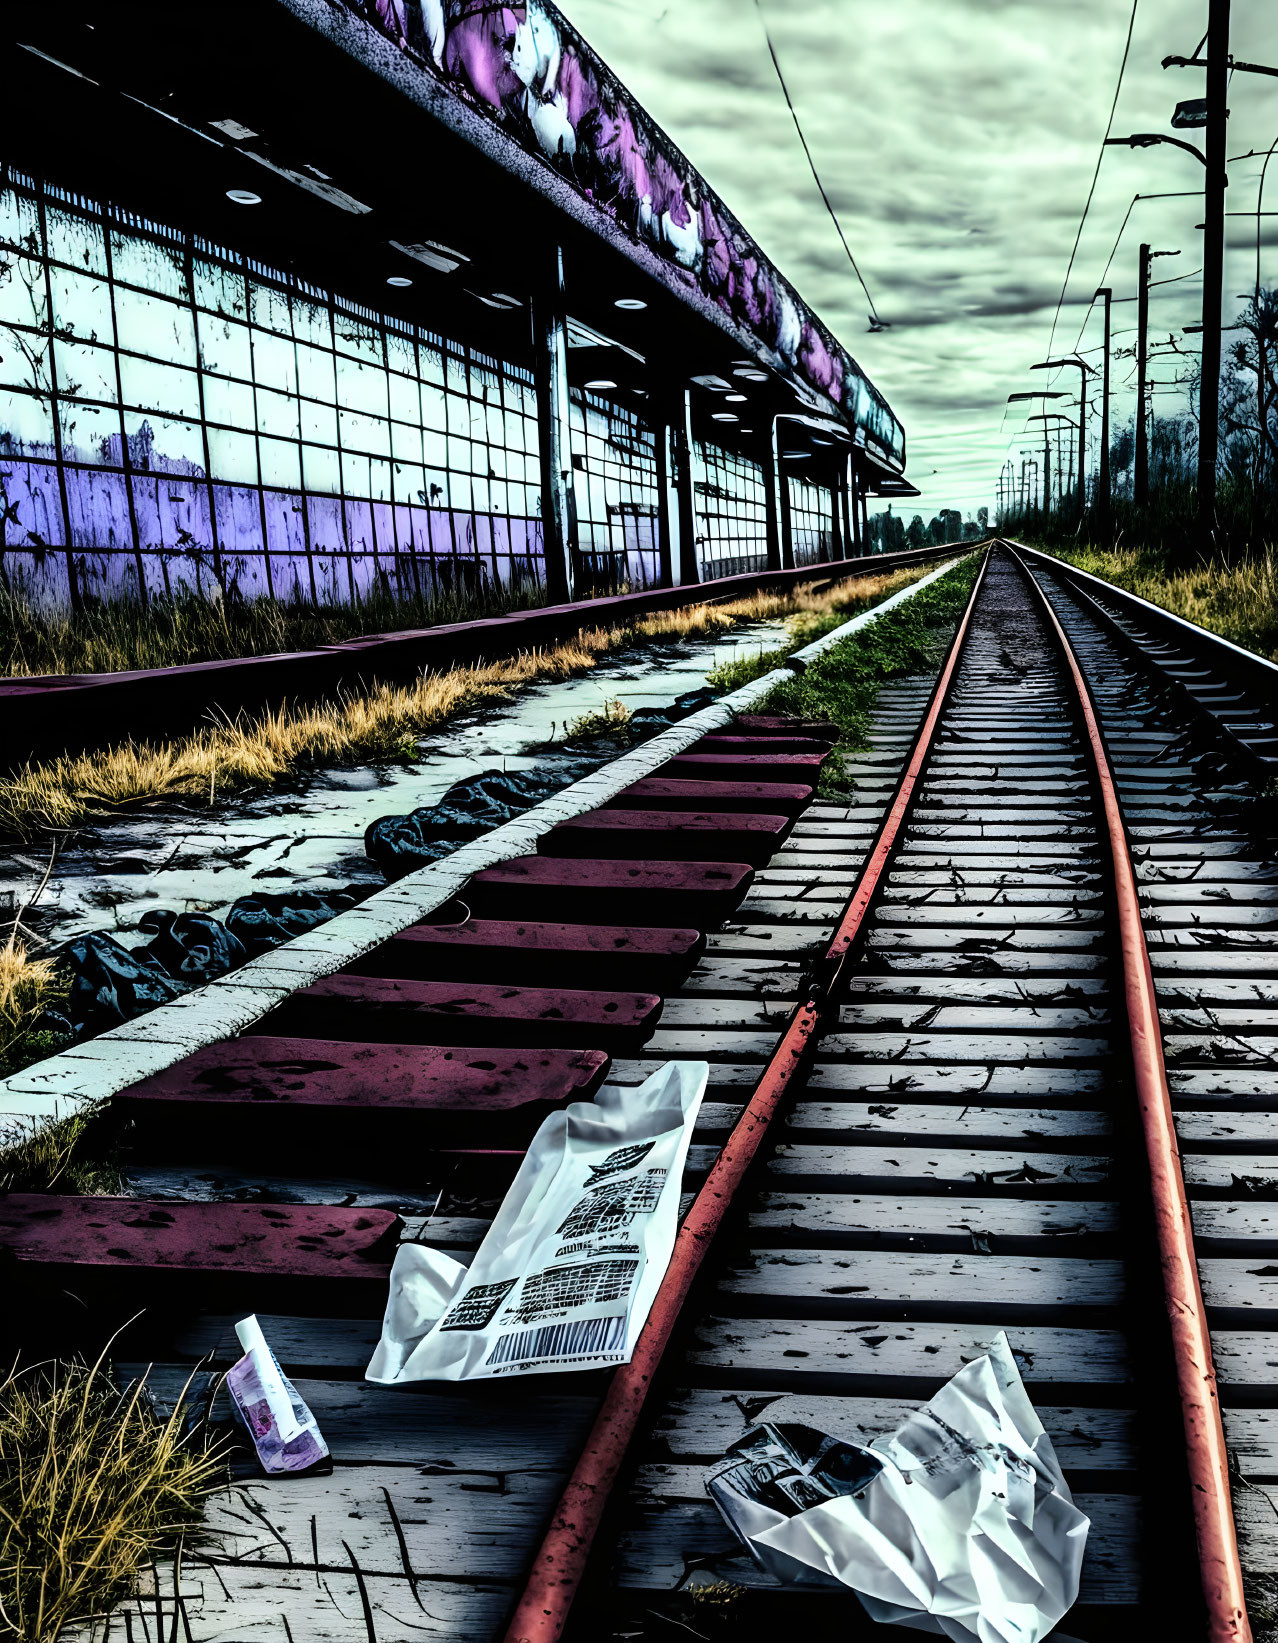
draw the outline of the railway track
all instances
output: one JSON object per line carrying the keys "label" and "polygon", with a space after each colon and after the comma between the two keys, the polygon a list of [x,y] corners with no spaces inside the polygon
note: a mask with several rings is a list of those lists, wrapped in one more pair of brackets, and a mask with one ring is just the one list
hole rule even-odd
{"label": "railway track", "polygon": [[[750,1617],[848,1626],[851,1598],[774,1592],[737,1552],[701,1487],[705,1467],[763,1411],[860,1438],[889,1430],[1003,1327],[1093,1530],[1070,1635],[1105,1640],[1140,1620],[1164,1637],[1245,1638],[1234,1524],[1259,1589],[1278,1573],[1278,1177],[1273,1109],[1278,1098],[1278,882],[1268,801],[1257,796],[1273,715],[1254,674],[1202,639],[1223,685],[1113,590],[1100,595],[1041,557],[995,546],[940,678],[885,688],[850,807],[811,802],[828,731],[747,719],[468,887],[469,922],[418,927],[297,995],[255,1028],[123,1093],[142,1147],[128,1203],[0,1204],[0,1232],[33,1289],[68,1283],[106,1311],[144,1282],[157,1298],[122,1350],[159,1363],[153,1383],[173,1394],[192,1363],[236,1355],[223,1307],[266,1311],[268,1336],[313,1407],[339,1463],[333,1478],[253,1487],[211,1515],[226,1539],[166,1574],[130,1625],[187,1623],[192,1639],[523,1639],[674,1636],[689,1619],[671,1593],[715,1578],[750,1587]],[[390,1394],[357,1381],[375,1338],[390,1249],[404,1231],[455,1251],[475,1247],[534,1126],[552,1105],[611,1081],[631,1085],[671,1056],[707,1059],[712,1073],[685,1184],[696,1194],[636,1363],[614,1375]],[[1209,1351],[1213,1350],[1233,1475],[1227,1477]]]}

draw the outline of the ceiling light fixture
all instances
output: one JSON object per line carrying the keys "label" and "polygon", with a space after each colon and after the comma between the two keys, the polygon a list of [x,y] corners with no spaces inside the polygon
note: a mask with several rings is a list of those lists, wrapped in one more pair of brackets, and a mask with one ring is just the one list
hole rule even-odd
{"label": "ceiling light fixture", "polygon": [[712,419],[721,422],[735,422],[739,420],[734,413],[722,412],[712,414]]}
{"label": "ceiling light fixture", "polygon": [[725,399],[729,402],[734,402],[743,403],[747,402],[748,396],[742,393],[735,392],[726,394]]}
{"label": "ceiling light fixture", "polygon": [[640,311],[646,309],[648,303],[641,299],[629,297],[615,299],[614,306],[619,309],[626,311]]}
{"label": "ceiling light fixture", "polygon": [[614,389],[618,386],[615,381],[608,379],[596,379],[585,382],[584,388],[589,391],[605,391]]}
{"label": "ceiling light fixture", "polygon": [[411,278],[400,275],[387,276],[386,285],[397,288],[407,288],[412,286],[413,282]]}
{"label": "ceiling light fixture", "polygon": [[767,373],[754,367],[743,367],[734,369],[733,374],[743,380],[759,382],[768,380]]}
{"label": "ceiling light fixture", "polygon": [[256,205],[261,203],[261,196],[249,190],[235,188],[226,190],[226,198],[234,203],[242,205]]}

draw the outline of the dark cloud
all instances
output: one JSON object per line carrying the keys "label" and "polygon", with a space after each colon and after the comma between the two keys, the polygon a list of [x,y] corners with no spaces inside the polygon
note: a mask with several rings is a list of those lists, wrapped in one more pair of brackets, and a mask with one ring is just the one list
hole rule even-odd
{"label": "dark cloud", "polygon": [[[905,423],[925,516],[946,503],[973,508],[990,500],[1006,450],[1030,443],[1019,415],[1007,414],[1007,393],[1048,383],[1027,368],[1046,355],[1062,281],[1108,114],[1130,8],[1109,0],[763,0],[769,27],[823,178],[890,332],[865,335],[865,305],[807,169],[748,0],[684,0],[653,23],[648,12],[610,0],[563,0],[574,20],[681,146],[890,399]],[[1109,150],[1052,347],[1071,350],[1132,195],[1198,187],[1200,168],[1172,150]],[[1191,51],[1202,32],[1203,0],[1164,0],[1139,12],[1115,131],[1164,130],[1176,99],[1200,94],[1201,78],[1160,69],[1162,55]],[[1188,198],[1138,203],[1108,275],[1118,295],[1131,291],[1140,239],[1197,253],[1201,205]],[[1231,91],[1231,153],[1269,146],[1274,124],[1272,82],[1236,80]],[[1278,62],[1278,5],[1234,7],[1233,48],[1244,61]],[[1198,319],[1199,285],[1194,278],[1156,291],[1151,319],[1161,333]],[[1255,222],[1231,218],[1226,293],[1247,291],[1255,278]],[[1230,206],[1253,210],[1259,159],[1233,168]],[[1262,256],[1269,255],[1268,280],[1278,283],[1278,219],[1262,222]],[[1125,386],[1113,406],[1119,422],[1130,410]],[[1115,327],[1128,326],[1131,306],[1115,309]]]}

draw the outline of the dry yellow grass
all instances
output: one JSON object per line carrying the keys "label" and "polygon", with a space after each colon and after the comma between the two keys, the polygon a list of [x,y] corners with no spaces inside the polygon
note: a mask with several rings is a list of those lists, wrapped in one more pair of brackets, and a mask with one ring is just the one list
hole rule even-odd
{"label": "dry yellow grass", "polygon": [[204,1501],[223,1481],[221,1461],[183,1435],[185,1411],[181,1403],[167,1420],[155,1415],[139,1382],[124,1392],[113,1385],[100,1360],[97,1365],[46,1364],[9,1373],[0,1383],[0,1637],[27,1643],[54,1643],[74,1620],[88,1620],[128,1594],[157,1550],[198,1529]]}
{"label": "dry yellow grass", "polygon": [[29,765],[0,781],[0,831],[20,838],[73,829],[91,818],[150,800],[177,799],[207,805],[246,790],[269,787],[306,768],[331,767],[354,759],[410,757],[420,736],[466,710],[538,681],[566,679],[590,670],[602,656],[635,641],[662,641],[726,630],[739,623],[807,612],[825,612],[879,598],[922,572],[862,577],[816,593],[758,594],[720,605],[698,605],[644,617],[628,627],[586,628],[564,644],[488,663],[427,674],[408,686],[376,685],[367,692],[309,706],[289,707],[212,726],[187,737],[157,744],[126,742],[106,750]]}
{"label": "dry yellow grass", "polygon": [[1176,614],[1272,660],[1278,661],[1278,551],[1272,546],[1253,557],[1233,563],[1209,559],[1185,568],[1167,566],[1160,555],[1138,548],[1053,550],[1061,557]]}

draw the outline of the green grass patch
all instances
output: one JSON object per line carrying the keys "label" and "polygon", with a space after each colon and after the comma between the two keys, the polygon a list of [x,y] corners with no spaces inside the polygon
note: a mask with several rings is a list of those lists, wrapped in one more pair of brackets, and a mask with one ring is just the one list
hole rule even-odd
{"label": "green grass patch", "polygon": [[1164,551],[1150,548],[1050,547],[1030,539],[1030,543],[1066,562],[1129,591],[1270,660],[1278,661],[1278,551],[1274,547],[1231,562],[1221,558],[1204,558],[1193,564],[1173,563]]}
{"label": "green grass patch", "polygon": [[[865,748],[870,717],[880,686],[892,679],[936,670],[971,591],[981,560],[974,554],[910,599],[836,645],[804,671],[777,685],[758,709],[832,722],[839,727],[839,742],[822,770],[817,796],[825,798],[844,798],[850,786],[843,755]],[[772,666],[784,659],[784,652],[773,660]]]}
{"label": "green grass patch", "polygon": [[125,1187],[119,1164],[118,1124],[105,1105],[90,1108],[52,1123],[32,1126],[26,1135],[0,1149],[0,1193],[60,1192],[78,1195],[120,1195]]}

